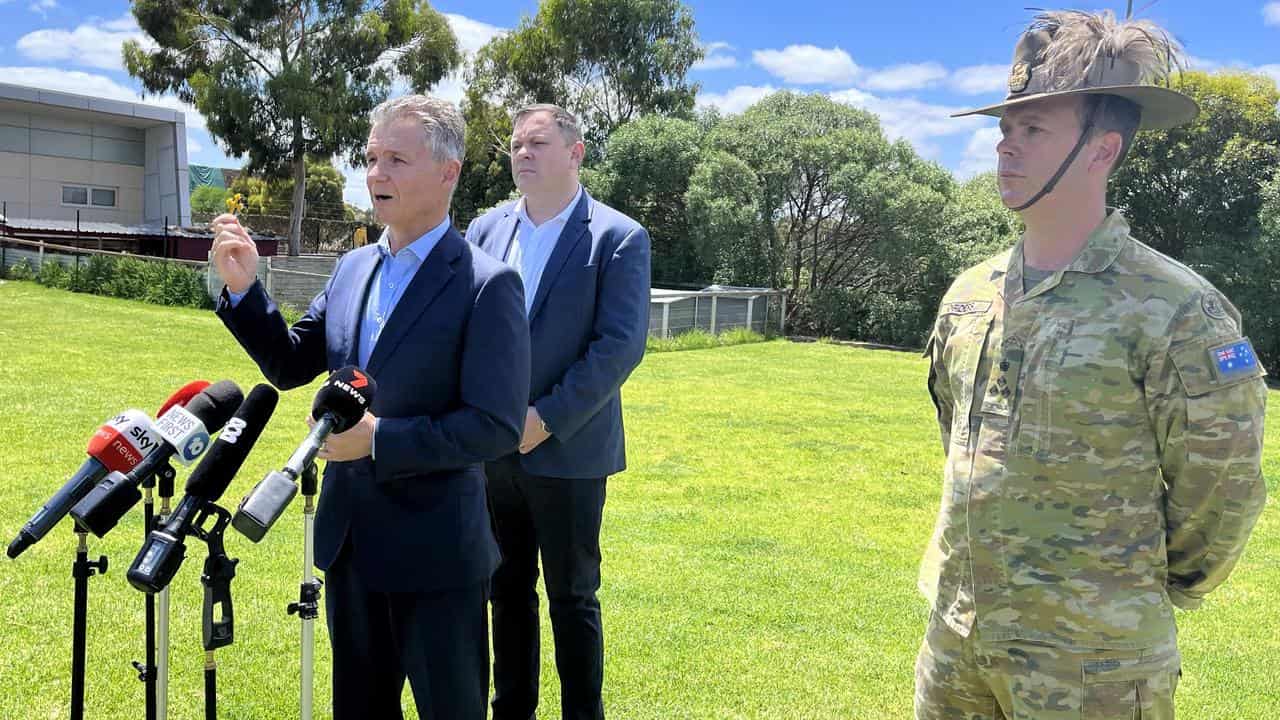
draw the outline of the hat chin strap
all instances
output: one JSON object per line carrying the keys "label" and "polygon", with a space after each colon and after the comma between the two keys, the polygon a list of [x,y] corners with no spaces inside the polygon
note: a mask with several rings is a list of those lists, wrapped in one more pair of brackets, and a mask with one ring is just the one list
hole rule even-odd
{"label": "hat chin strap", "polygon": [[1093,128],[1095,116],[1099,105],[1094,105],[1084,125],[1080,136],[1075,145],[1056,172],[1041,190],[1028,201],[1020,206],[1011,209],[1015,212],[1021,212],[1029,208],[1051,192],[1071,165],[1087,141]]}

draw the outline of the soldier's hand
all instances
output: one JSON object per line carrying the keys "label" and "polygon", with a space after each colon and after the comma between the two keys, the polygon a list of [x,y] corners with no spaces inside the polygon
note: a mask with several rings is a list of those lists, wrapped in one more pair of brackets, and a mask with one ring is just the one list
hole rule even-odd
{"label": "soldier's hand", "polygon": [[220,278],[230,292],[238,294],[246,292],[252,285],[255,279],[259,256],[256,245],[234,214],[221,214],[210,224],[215,237],[212,247],[213,256],[212,260]]}

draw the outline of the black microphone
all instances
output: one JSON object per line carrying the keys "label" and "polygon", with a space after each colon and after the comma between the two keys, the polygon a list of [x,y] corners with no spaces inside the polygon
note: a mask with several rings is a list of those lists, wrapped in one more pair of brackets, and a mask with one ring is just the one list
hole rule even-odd
{"label": "black microphone", "polygon": [[245,399],[240,389],[234,382],[225,380],[205,388],[184,404],[174,404],[155,422],[163,442],[159,449],[149,455],[128,473],[112,472],[88,493],[71,511],[72,516],[82,527],[103,538],[142,497],[139,486],[150,478],[174,456],[185,465],[193,463],[210,445],[210,433],[220,430]]}
{"label": "black microphone", "polygon": [[107,421],[95,433],[90,440],[87,450],[89,457],[76,472],[41,509],[34,514],[7,548],[7,556],[14,559],[27,548],[42,538],[101,480],[112,471],[129,471],[161,446],[160,435],[144,412],[137,410],[128,410]]}
{"label": "black microphone", "polygon": [[291,502],[297,491],[296,480],[313,460],[329,434],[345,432],[359,422],[369,407],[376,392],[376,381],[355,366],[346,366],[332,373],[317,393],[313,402],[312,416],[317,422],[282,470],[270,473],[244,497],[232,521],[234,528],[256,543],[261,540]]}
{"label": "black microphone", "polygon": [[278,402],[278,393],[273,387],[261,384],[254,387],[187,481],[184,496],[163,527],[151,532],[127,573],[128,580],[136,589],[154,594],[168,586],[185,557],[184,539],[195,528],[199,528],[213,505],[230,484],[266,425]]}

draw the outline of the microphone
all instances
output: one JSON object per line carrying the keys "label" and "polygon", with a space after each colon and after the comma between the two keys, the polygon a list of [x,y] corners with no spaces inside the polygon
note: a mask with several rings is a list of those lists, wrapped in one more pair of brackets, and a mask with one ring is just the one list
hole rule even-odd
{"label": "microphone", "polygon": [[161,417],[167,413],[169,409],[175,405],[187,405],[196,395],[205,390],[210,386],[210,382],[203,380],[195,380],[188,383],[172,394],[158,410],[156,416],[157,418]]}
{"label": "microphone", "polygon": [[160,447],[161,440],[158,432],[145,413],[138,410],[127,410],[104,423],[92,436],[87,447],[89,458],[43,507],[32,516],[7,548],[8,558],[15,558],[27,548],[42,538],[109,472],[127,472]]}
{"label": "microphone", "polygon": [[332,373],[321,386],[313,402],[312,416],[317,422],[282,470],[270,473],[244,497],[232,521],[233,527],[255,543],[260,541],[296,495],[297,489],[296,480],[313,460],[329,434],[345,432],[359,422],[367,410],[376,392],[376,382],[356,366],[346,366]]}
{"label": "microphone", "polygon": [[156,593],[168,586],[185,557],[184,539],[194,529],[199,529],[210,509],[229,485],[263,430],[278,402],[278,392],[268,385],[260,384],[253,388],[200,463],[188,478],[184,496],[163,527],[152,531],[127,572],[128,581],[136,588],[147,593]]}
{"label": "microphone", "polygon": [[243,400],[243,394],[235,383],[225,380],[211,386],[205,381],[196,381],[185,386],[171,397],[171,401],[191,388],[205,385],[194,396],[179,403],[166,402],[164,411],[156,422],[163,444],[126,474],[118,472],[110,473],[71,509],[71,515],[81,526],[100,538],[105,536],[142,497],[139,486],[162,468],[174,456],[184,465],[190,465],[209,445],[209,434],[220,429]]}

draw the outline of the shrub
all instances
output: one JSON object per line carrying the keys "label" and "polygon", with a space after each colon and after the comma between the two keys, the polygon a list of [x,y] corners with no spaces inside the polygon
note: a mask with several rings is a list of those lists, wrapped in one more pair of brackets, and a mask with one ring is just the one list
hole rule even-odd
{"label": "shrub", "polygon": [[28,281],[33,280],[35,276],[27,260],[23,259],[9,268],[7,275],[8,279],[15,280],[24,280]]}
{"label": "shrub", "polygon": [[36,281],[47,287],[66,290],[70,288],[71,272],[61,262],[51,259],[46,259],[41,265],[36,275]]}

